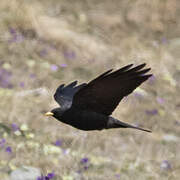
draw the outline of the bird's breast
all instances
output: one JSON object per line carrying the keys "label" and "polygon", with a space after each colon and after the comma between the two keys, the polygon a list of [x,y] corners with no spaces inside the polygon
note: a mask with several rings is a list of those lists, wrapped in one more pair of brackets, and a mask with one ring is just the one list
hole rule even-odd
{"label": "bird's breast", "polygon": [[68,109],[63,115],[62,120],[63,122],[72,126],[79,129],[88,131],[89,130],[100,130],[105,128],[107,124],[108,118],[108,117],[102,114],[101,114],[94,112],[85,110],[73,109]]}

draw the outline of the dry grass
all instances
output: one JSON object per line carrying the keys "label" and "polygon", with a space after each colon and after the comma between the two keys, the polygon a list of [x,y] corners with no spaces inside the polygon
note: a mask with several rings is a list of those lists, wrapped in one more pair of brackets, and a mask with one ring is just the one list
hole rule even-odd
{"label": "dry grass", "polygon": [[[180,55],[179,51],[180,45],[180,5],[177,0],[155,0],[151,1],[139,0],[87,1],[79,0],[75,1],[55,0],[49,1],[45,0],[35,1],[11,0],[3,0],[0,5],[0,60],[1,68],[13,74],[9,76],[5,74],[0,80],[2,85],[0,92],[1,99],[0,106],[0,141],[4,138],[6,142],[4,146],[0,146],[0,173],[2,179],[8,179],[10,172],[23,165],[29,165],[41,169],[43,173],[54,172],[56,175],[54,179],[67,180],[79,179],[83,180],[118,179],[128,180],[133,179],[143,180],[166,179],[179,179],[180,175],[180,135],[179,131],[180,125],[180,102],[179,97],[180,85]],[[115,69],[130,63],[139,64],[145,61],[151,68],[155,78],[146,83],[134,94],[124,100],[113,114],[117,118],[152,129],[153,133],[149,134],[128,129],[124,130],[112,130],[97,132],[83,132],[72,128],[53,119],[48,119],[43,116],[44,112],[56,106],[52,96],[56,88],[59,84],[79,79],[79,82],[88,81],[109,68]],[[19,131],[12,131],[12,122],[20,127]],[[88,164],[83,165],[80,161],[86,157],[90,158]],[[59,138],[63,144],[59,147],[53,145]],[[12,149],[12,154],[5,151],[9,145]]]}

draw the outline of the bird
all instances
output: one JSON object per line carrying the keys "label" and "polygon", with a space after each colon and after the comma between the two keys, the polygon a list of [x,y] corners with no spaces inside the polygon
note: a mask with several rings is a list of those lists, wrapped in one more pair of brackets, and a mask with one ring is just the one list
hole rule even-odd
{"label": "bird", "polygon": [[152,132],[151,130],[143,128],[138,126],[123,122],[113,117],[112,118],[112,114],[122,99],[132,93],[135,89],[153,75],[151,74],[147,74],[152,68],[143,68],[147,65],[144,63],[134,67],[131,67],[134,65],[132,64],[127,65],[117,70],[110,69],[89,82],[90,83],[84,83],[77,85],[78,81],[74,81],[68,85],[62,84],[58,87],[54,95],[54,100],[61,106],[56,108],[44,114],[47,116],[52,116],[63,123],[67,124],[71,126],[80,130],[87,131],[99,130],[117,128],[131,128],[139,130],[148,132]]}

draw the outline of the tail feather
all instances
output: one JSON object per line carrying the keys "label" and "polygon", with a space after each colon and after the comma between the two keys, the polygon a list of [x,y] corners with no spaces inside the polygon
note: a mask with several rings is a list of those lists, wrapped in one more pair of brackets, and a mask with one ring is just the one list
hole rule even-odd
{"label": "tail feather", "polygon": [[148,132],[153,132],[150,130],[146,129],[132,125],[129,124],[118,120],[112,117],[109,117],[109,119],[107,125],[107,129],[114,128],[131,128],[140,130]]}

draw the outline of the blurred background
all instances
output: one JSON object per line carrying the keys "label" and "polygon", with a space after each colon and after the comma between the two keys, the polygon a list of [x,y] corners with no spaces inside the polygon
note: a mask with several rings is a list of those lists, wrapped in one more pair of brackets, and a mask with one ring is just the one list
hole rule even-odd
{"label": "blurred background", "polygon": [[[1,0],[0,7],[0,177],[4,180],[25,180],[29,176],[33,179],[41,180],[45,179],[66,180],[129,180],[133,179],[144,180],[169,180],[179,179],[180,175],[180,92],[180,3],[176,0],[110,0],[67,0],[41,0],[37,1],[11,0]],[[113,114],[113,116],[123,121],[151,129],[153,133],[151,134],[130,129],[122,129],[86,132],[75,129],[52,118],[44,117],[43,113],[57,106],[52,96],[59,84],[67,83],[78,79],[80,83],[87,82],[103,72],[111,68],[116,69],[131,63],[137,65],[145,62],[151,68],[154,76],[147,81],[131,95],[124,99]]]}

